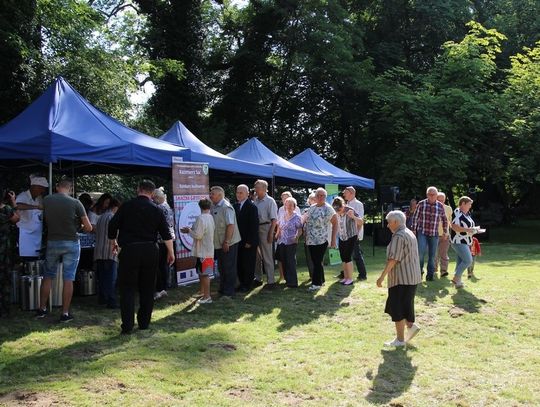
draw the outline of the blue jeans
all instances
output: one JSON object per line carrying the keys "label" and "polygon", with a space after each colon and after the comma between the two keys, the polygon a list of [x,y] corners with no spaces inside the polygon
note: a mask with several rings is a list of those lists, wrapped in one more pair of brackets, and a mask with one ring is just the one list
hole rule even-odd
{"label": "blue jeans", "polygon": [[117,305],[116,287],[117,273],[117,262],[113,260],[96,260],[96,266],[99,284],[99,298],[110,307],[116,307]]}
{"label": "blue jeans", "polygon": [[456,252],[457,256],[456,261],[455,274],[459,279],[463,273],[465,269],[472,265],[473,261],[472,255],[469,246],[466,244],[458,244],[452,243],[452,249]]}
{"label": "blue jeans", "polygon": [[417,232],[417,236],[418,248],[420,263],[420,268],[423,274],[424,258],[427,250],[428,254],[427,277],[433,277],[435,269],[435,261],[438,245],[439,236],[428,236],[420,232]]}
{"label": "blue jeans", "polygon": [[74,281],[80,258],[80,246],[79,241],[53,241],[49,240],[47,243],[45,269],[43,276],[48,278],[55,279],[57,272],[58,264],[63,262],[63,277],[64,281]]}

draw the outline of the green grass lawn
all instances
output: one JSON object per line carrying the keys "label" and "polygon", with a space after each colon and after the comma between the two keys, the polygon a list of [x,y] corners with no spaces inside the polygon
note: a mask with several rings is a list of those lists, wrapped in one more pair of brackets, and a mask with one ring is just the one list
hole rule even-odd
{"label": "green grass lawn", "polygon": [[[477,279],[457,292],[445,278],[420,286],[417,295],[417,320],[422,329],[407,350],[385,350],[381,343],[394,337],[393,323],[383,312],[386,290],[377,288],[374,283],[384,264],[384,248],[378,246],[373,257],[369,246],[365,248],[369,280],[347,288],[339,285],[333,277],[339,270],[336,266],[326,268],[326,286],[317,294],[308,293],[306,283],[299,289],[256,290],[232,301],[218,300],[211,305],[197,306],[191,297],[197,287],[180,288],[169,291],[169,296],[156,305],[151,330],[138,332],[128,337],[119,336],[119,312],[97,308],[94,297],[74,299],[73,312],[76,319],[67,325],[56,324],[59,310],[44,320],[34,320],[31,313],[19,311],[10,319],[0,319],[0,405],[139,406],[181,405],[190,406],[351,406],[374,405],[409,406],[540,406],[540,241],[534,232],[540,230],[540,222],[493,231],[491,241],[483,244],[483,253],[476,267]],[[306,281],[306,269],[300,267],[300,281]],[[508,243],[508,236],[517,236],[519,244]]]}

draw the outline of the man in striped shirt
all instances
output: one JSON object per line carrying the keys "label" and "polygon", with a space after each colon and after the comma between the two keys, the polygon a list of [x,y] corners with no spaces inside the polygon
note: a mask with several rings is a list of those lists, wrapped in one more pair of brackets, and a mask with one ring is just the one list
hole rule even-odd
{"label": "man in striped shirt", "polygon": [[[392,238],[387,248],[387,262],[385,268],[377,280],[377,286],[381,287],[387,275],[388,295],[385,310],[391,317],[395,324],[396,337],[393,341],[385,343],[386,346],[394,346],[399,347],[403,346],[415,336],[419,329],[415,322],[414,300],[417,285],[422,282],[419,264],[418,248],[415,236],[406,226],[406,218],[403,212],[397,210],[389,212],[386,218],[388,226],[392,233]],[[405,337],[405,326],[409,327]]]}
{"label": "man in striped shirt", "polygon": [[435,259],[438,246],[439,234],[439,223],[442,223],[443,232],[442,239],[448,239],[448,220],[445,213],[444,205],[437,201],[438,191],[436,187],[432,186],[426,190],[427,199],[422,200],[418,204],[412,220],[411,230],[415,233],[418,242],[419,262],[421,271],[423,275],[424,258],[427,250],[428,254],[428,260],[426,280],[432,282],[435,270]]}

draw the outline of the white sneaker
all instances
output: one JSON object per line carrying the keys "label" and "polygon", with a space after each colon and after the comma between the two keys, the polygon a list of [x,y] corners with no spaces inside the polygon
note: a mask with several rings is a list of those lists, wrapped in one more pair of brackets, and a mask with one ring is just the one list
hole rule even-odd
{"label": "white sneaker", "polygon": [[407,333],[405,337],[405,342],[407,342],[407,343],[414,338],[415,335],[419,332],[420,328],[419,326],[413,323],[411,327],[407,330]]}
{"label": "white sneaker", "polygon": [[168,294],[166,290],[163,290],[159,292],[159,298],[162,298],[167,296]]}
{"label": "white sneaker", "polygon": [[320,289],[322,287],[317,285],[312,285],[307,289],[310,291],[316,291]]}
{"label": "white sneaker", "polygon": [[199,304],[209,304],[213,302],[212,300],[213,299],[209,297],[207,298],[201,298],[196,302]]}
{"label": "white sneaker", "polygon": [[393,341],[387,342],[384,343],[384,346],[389,347],[403,347],[407,344],[406,343],[405,341],[399,341],[396,337]]}
{"label": "white sneaker", "polygon": [[158,300],[160,297],[161,299],[160,294],[159,292],[155,292],[154,297],[154,301]]}

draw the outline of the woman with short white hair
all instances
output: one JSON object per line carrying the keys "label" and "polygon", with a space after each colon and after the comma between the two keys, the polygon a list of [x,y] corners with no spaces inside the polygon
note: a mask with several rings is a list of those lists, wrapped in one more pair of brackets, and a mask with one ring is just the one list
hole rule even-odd
{"label": "woman with short white hair", "polygon": [[284,276],[287,286],[293,288],[298,286],[296,267],[296,254],[298,238],[302,233],[302,221],[300,216],[296,213],[297,203],[294,198],[290,197],[285,200],[284,205],[285,210],[283,215],[279,218],[276,236],[277,242],[276,258],[282,263]]}
{"label": "woman with short white hair", "polygon": [[324,188],[318,188],[315,192],[315,204],[310,207],[305,216],[306,243],[313,262],[312,284],[309,288],[310,292],[319,290],[325,281],[323,262],[324,255],[328,246],[328,240],[331,227],[330,248],[336,248],[336,238],[338,227],[337,215],[331,205],[326,202],[327,193]]}
{"label": "woman with short white hair", "polygon": [[[416,238],[413,232],[406,227],[406,215],[397,209],[388,213],[386,217],[388,227],[392,233],[392,238],[387,248],[387,263],[377,282],[377,287],[382,287],[384,279],[388,275],[388,297],[386,303],[385,310],[391,317],[395,324],[396,336],[394,340],[385,343],[386,346],[402,347],[415,336],[419,329],[415,323],[414,299],[417,285],[421,283],[421,273],[419,263],[418,247]],[[409,327],[405,337],[405,326]]]}

